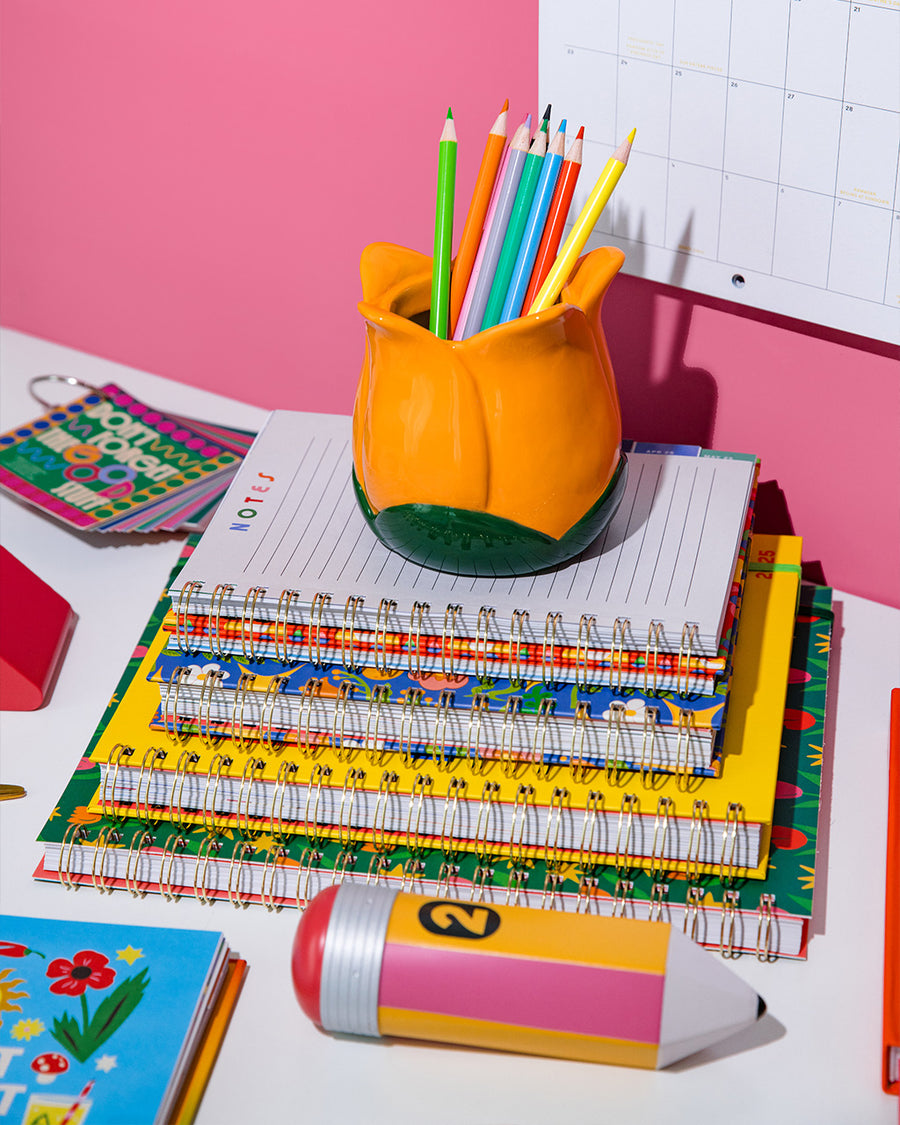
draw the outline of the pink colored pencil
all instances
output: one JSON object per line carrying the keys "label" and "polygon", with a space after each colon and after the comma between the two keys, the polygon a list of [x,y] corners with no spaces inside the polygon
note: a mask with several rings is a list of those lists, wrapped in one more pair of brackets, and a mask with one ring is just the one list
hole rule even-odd
{"label": "pink colored pencil", "polygon": [[452,337],[455,341],[464,339],[467,320],[478,278],[484,258],[488,239],[483,234],[490,229],[500,193],[499,188],[503,181],[510,153],[508,146],[504,153],[496,176],[490,201],[483,225],[483,232],[469,278],[456,326]]}

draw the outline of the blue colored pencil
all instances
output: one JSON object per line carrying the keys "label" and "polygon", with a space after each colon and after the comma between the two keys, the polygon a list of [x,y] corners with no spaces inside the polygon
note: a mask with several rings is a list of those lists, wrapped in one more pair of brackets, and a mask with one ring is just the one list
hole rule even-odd
{"label": "blue colored pencil", "polygon": [[563,120],[547,152],[520,244],[499,321],[503,323],[520,315],[535,260],[564,156],[566,120]]}

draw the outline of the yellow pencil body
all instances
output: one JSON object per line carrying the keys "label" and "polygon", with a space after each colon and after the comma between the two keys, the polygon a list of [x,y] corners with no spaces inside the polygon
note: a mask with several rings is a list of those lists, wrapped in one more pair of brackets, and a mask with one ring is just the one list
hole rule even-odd
{"label": "yellow pencil body", "polygon": [[609,159],[588,198],[572,229],[528,311],[528,315],[546,310],[555,302],[585,245],[597,221],[627,165],[628,152],[635,133],[633,129],[627,141]]}

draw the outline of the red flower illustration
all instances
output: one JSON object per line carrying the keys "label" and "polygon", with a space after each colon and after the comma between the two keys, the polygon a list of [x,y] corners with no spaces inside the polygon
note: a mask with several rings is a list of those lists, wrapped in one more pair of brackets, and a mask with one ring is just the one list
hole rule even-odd
{"label": "red flower illustration", "polygon": [[60,957],[50,963],[46,972],[47,977],[61,978],[50,985],[50,992],[57,994],[76,996],[83,995],[87,986],[96,989],[105,989],[113,983],[116,973],[108,967],[108,958],[92,950],[85,950],[75,954],[72,962]]}

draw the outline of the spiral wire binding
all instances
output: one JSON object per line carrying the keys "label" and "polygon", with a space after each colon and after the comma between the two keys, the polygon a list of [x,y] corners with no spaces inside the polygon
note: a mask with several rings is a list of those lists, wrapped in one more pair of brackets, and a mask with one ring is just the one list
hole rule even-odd
{"label": "spiral wire binding", "polygon": [[169,803],[169,810],[166,819],[175,824],[178,829],[184,832],[189,831],[191,823],[183,808],[183,799],[188,767],[199,762],[199,754],[186,749],[180,754],[172,780]]}
{"label": "spiral wire binding", "polygon": [[[655,694],[658,690],[659,648],[660,635],[663,627],[661,622],[651,621],[648,628],[647,643],[645,651],[645,659],[643,689],[646,694]],[[652,660],[653,669],[652,682],[649,674]]]}
{"label": "spiral wire binding", "polygon": [[534,795],[534,789],[531,785],[520,784],[517,788],[513,806],[509,841],[507,846],[510,863],[518,867],[526,861],[526,852],[525,833],[527,825],[527,815],[529,804],[532,800]]}
{"label": "spiral wire binding", "polygon": [[474,849],[479,861],[479,866],[486,866],[492,857],[492,850],[488,841],[488,836],[491,824],[491,813],[496,811],[499,791],[499,785],[495,782],[486,781],[483,787],[473,837]]}
{"label": "spiral wire binding", "polygon": [[602,811],[603,796],[599,791],[591,790],[587,796],[583,821],[579,851],[579,865],[583,871],[589,871],[593,873],[597,865],[597,855],[600,849],[594,846],[594,834],[596,830],[599,836],[600,821],[599,816]]}
{"label": "spiral wire binding", "polygon": [[700,856],[704,820],[708,822],[709,812],[709,805],[705,800],[695,799],[692,806],[692,811],[687,860],[687,878],[694,882],[700,878],[700,868],[702,863]]}
{"label": "spiral wire binding", "polygon": [[505,904],[518,906],[523,905],[528,906],[527,893],[528,870],[523,867],[515,867],[510,870],[506,891]]}
{"label": "spiral wire binding", "polygon": [[[119,815],[117,811],[115,793],[123,758],[129,757],[134,754],[134,748],[118,742],[113,748],[110,754],[105,775],[99,791],[99,801],[103,815],[111,819],[117,819]],[[114,765],[111,784],[109,780],[110,775],[109,770],[109,765]]]}
{"label": "spiral wire binding", "polygon": [[298,768],[297,764],[288,760],[283,760],[279,765],[275,784],[273,788],[268,823],[268,827],[275,844],[283,846],[287,843],[288,835],[283,823],[284,811],[284,801],[289,785],[293,784],[291,775],[295,774]]}
{"label": "spiral wire binding", "polygon": [[[691,774],[689,756],[691,731],[693,730],[693,713],[686,711],[681,711],[678,717],[675,772],[677,776],[677,785],[682,791],[686,791],[690,783]],[[684,750],[684,761],[682,761],[682,746]]]}
{"label": "spiral wire binding", "polygon": [[249,811],[254,783],[258,781],[265,764],[264,759],[250,757],[245,764],[238,796],[237,823],[239,834],[247,840],[257,838],[262,834],[262,826],[255,830],[251,828]]}
{"label": "spiral wire binding", "polygon": [[762,962],[773,961],[776,956],[772,947],[773,930],[775,926],[775,894],[761,894],[757,914],[757,932],[756,955],[758,960]]}
{"label": "spiral wire binding", "polygon": [[482,606],[479,610],[476,625],[476,630],[474,640],[474,666],[475,676],[479,681],[487,679],[489,675],[488,648],[489,641],[488,636],[491,622],[495,619],[495,610],[490,607]]}
{"label": "spiral wire binding", "polygon": [[[250,587],[245,595],[242,607],[240,622],[240,631],[241,649],[244,660],[255,661],[259,659],[256,649],[255,635],[257,603],[260,597],[265,595],[266,587]],[[249,606],[249,619],[248,616],[248,604]]]}
{"label": "spiral wire binding", "polygon": [[265,749],[271,754],[280,754],[285,748],[284,743],[275,743],[272,731],[275,707],[278,696],[282,693],[289,679],[288,675],[280,674],[271,678],[266,688],[262,706],[259,728],[259,737]]}
{"label": "spiral wire binding", "polygon": [[[322,785],[326,784],[330,787],[330,776],[332,771],[330,766],[314,763],[307,786],[306,799],[304,813],[304,834],[313,849],[317,847],[321,839],[320,833],[321,823],[319,819],[319,812],[321,797]],[[312,801],[312,820],[310,816],[310,805]]]}
{"label": "spiral wire binding", "polygon": [[[240,892],[241,877],[246,855],[253,851],[253,845],[246,841],[237,841],[233,849],[232,855],[229,863],[227,893],[229,900],[236,909],[245,909],[249,904],[249,899],[242,899]],[[235,870],[235,860],[239,861]]]}
{"label": "spiral wire binding", "polygon": [[632,866],[631,846],[632,842],[633,818],[639,806],[639,800],[636,794],[624,794],[620,806],[616,843],[614,864],[616,872],[621,876]]}
{"label": "spiral wire binding", "polygon": [[493,868],[486,863],[479,863],[474,872],[469,897],[471,902],[484,902],[486,887],[493,884]]}
{"label": "spiral wire binding", "polygon": [[[150,794],[154,771],[158,771],[160,762],[167,756],[166,751],[158,748],[148,748],[144,753],[138,777],[134,802],[136,819],[141,820],[148,826],[152,826],[152,817],[150,801]],[[144,783],[144,798],[142,809],[141,792],[142,783]]]}
{"label": "spiral wire binding", "polygon": [[575,913],[590,913],[590,907],[592,902],[597,899],[598,882],[596,878],[591,876],[583,875],[580,880],[575,903]]}
{"label": "spiral wire binding", "polygon": [[554,910],[557,909],[557,903],[562,887],[563,881],[563,877],[559,871],[546,871],[544,879],[539,906],[540,909]]}
{"label": "spiral wire binding", "polygon": [[333,711],[330,744],[337,761],[342,762],[348,761],[352,754],[353,748],[352,742],[348,747],[345,733],[347,701],[352,697],[354,684],[345,680],[340,683]]}
{"label": "spiral wire binding", "polygon": [[[58,874],[60,883],[68,890],[76,889],[72,867],[73,850],[76,842],[80,848],[84,847],[83,841],[87,839],[87,832],[83,824],[73,823],[66,829],[61,842]],[[68,852],[65,851],[68,843]]]}
{"label": "spiral wire binding", "polygon": [[425,798],[432,786],[432,779],[429,775],[418,773],[415,778],[409,797],[407,808],[406,829],[404,844],[405,848],[413,855],[418,856],[422,849],[422,842],[419,835],[422,814]]}
{"label": "spiral wire binding", "polygon": [[606,731],[606,744],[604,752],[604,757],[607,783],[612,784],[618,781],[621,771],[619,755],[622,737],[622,722],[627,710],[627,705],[621,701],[614,701],[610,703]]}
{"label": "spiral wire binding", "polygon": [[[458,604],[448,604],[445,609],[441,641],[441,673],[444,678],[452,680],[456,678],[455,670],[456,648],[456,641],[455,632],[457,615],[462,612],[462,606]],[[449,647],[449,662],[446,656]],[[448,640],[448,619],[449,621],[449,643]]]}
{"label": "spiral wire binding", "polygon": [[557,612],[549,612],[545,618],[541,660],[542,678],[545,685],[555,689],[558,685],[555,679],[556,653],[556,637],[557,629],[562,619],[562,614]]}
{"label": "spiral wire binding", "polygon": [[95,842],[91,866],[91,880],[95,889],[100,893],[112,893],[115,888],[107,885],[104,871],[108,850],[111,846],[120,842],[121,834],[115,826],[107,826],[101,830]]}
{"label": "spiral wire binding", "polygon": [[274,624],[273,637],[274,658],[286,664],[299,660],[302,652],[302,645],[293,642],[295,651],[291,655],[288,650],[288,633],[291,609],[295,600],[299,598],[299,592],[292,589],[283,589],[279,597]]}
{"label": "spiral wire binding", "polygon": [[[596,620],[595,616],[590,614],[582,614],[579,621],[576,646],[574,678],[576,688],[583,690],[589,690],[593,685],[588,676],[588,666],[590,646],[590,638],[591,630]],[[579,670],[583,673],[579,679]]]}
{"label": "spiral wire binding", "polygon": [[626,879],[620,878],[616,881],[614,892],[612,907],[612,917],[625,917],[628,904],[631,902],[633,908],[633,889],[634,885],[632,881]]}
{"label": "spiral wire binding", "polygon": [[371,765],[378,766],[383,762],[386,752],[383,742],[379,749],[379,726],[382,705],[390,700],[390,689],[385,685],[376,685],[372,690],[366,714],[366,721],[364,737],[364,743],[366,750],[366,757]]}
{"label": "spiral wire binding", "polygon": [[[341,662],[346,670],[350,672],[357,672],[361,670],[362,665],[357,665],[354,659],[354,653],[356,638],[356,611],[363,606],[364,600],[362,596],[350,595],[346,600],[344,608],[341,630],[340,655]],[[349,632],[349,645],[346,641]]]}
{"label": "spiral wire binding", "polygon": [[163,848],[160,864],[159,886],[164,898],[169,902],[176,901],[181,897],[173,889],[173,869],[176,853],[182,854],[188,842],[187,836],[180,830],[176,830],[169,835]]}
{"label": "spiral wire binding", "polygon": [[666,843],[672,810],[674,806],[673,800],[666,796],[661,796],[658,800],[653,832],[649,872],[650,877],[656,883],[662,879],[665,873],[664,859],[666,852]]}
{"label": "spiral wire binding", "polygon": [[189,668],[179,665],[174,668],[167,681],[165,692],[162,698],[161,715],[164,733],[175,745],[179,742],[178,719],[179,692],[182,683],[189,673]]}
{"label": "spiral wire binding", "polygon": [[[642,730],[641,753],[639,767],[642,783],[647,786],[647,774],[655,768],[655,741],[657,730],[658,708],[645,706],[643,715]],[[647,745],[649,731],[649,757]]]}
{"label": "spiral wire binding", "polygon": [[397,606],[397,602],[388,598],[382,598],[379,604],[375,623],[373,661],[376,670],[382,673],[388,673],[388,644],[387,639],[389,615]]}
{"label": "spiral wire binding", "polygon": [[144,898],[147,891],[140,891],[138,883],[138,872],[141,854],[149,843],[153,841],[153,835],[143,827],[137,829],[133,836],[127,855],[124,882],[126,888],[134,898]]}
{"label": "spiral wire binding", "polygon": [[455,830],[460,796],[466,787],[466,779],[458,778],[452,778],[449,782],[444,802],[439,846],[446,862],[455,859],[457,853],[454,845],[457,839]]}
{"label": "spiral wire binding", "polygon": [[656,880],[652,885],[649,900],[649,921],[667,921],[663,916],[663,910],[668,904],[669,884]]}
{"label": "spiral wire binding", "polygon": [[404,695],[401,713],[399,747],[404,764],[408,766],[412,765],[414,756],[412,751],[414,716],[415,709],[421,705],[425,693],[420,689],[409,689]]}
{"label": "spiral wire binding", "polygon": [[309,887],[313,865],[321,861],[323,853],[314,846],[308,846],[302,851],[298,865],[297,883],[295,890],[296,905],[299,910],[303,910],[310,899]]}
{"label": "spiral wire binding", "polygon": [[188,639],[188,618],[190,614],[190,598],[202,588],[202,583],[194,581],[184,583],[179,591],[177,605],[175,611],[175,625],[174,636],[176,644],[185,655],[195,655],[199,652],[199,648],[192,648]]}
{"label": "spiral wire binding", "polygon": [[366,885],[378,884],[382,879],[386,879],[389,872],[390,866],[387,855],[381,852],[377,852],[371,857],[365,878]]}
{"label": "spiral wire binding", "polygon": [[442,690],[438,699],[435,709],[434,731],[433,738],[433,757],[438,769],[445,769],[448,763],[446,755],[446,728],[449,711],[453,707],[455,696],[452,690]]}
{"label": "spiral wire binding", "polygon": [[323,626],[323,615],[326,608],[330,605],[331,595],[317,592],[313,598],[310,609],[309,640],[308,644],[310,661],[317,667],[322,667],[325,662],[322,657],[321,644],[321,634]]}
{"label": "spiral wire binding", "polygon": [[520,712],[522,700],[520,696],[511,696],[506,701],[503,713],[503,724],[501,732],[500,763],[503,773],[508,777],[514,777],[519,764],[516,757],[514,736],[516,717]]}
{"label": "spiral wire binding", "polygon": [[335,860],[332,872],[332,885],[338,885],[342,883],[346,877],[348,868],[355,866],[356,860],[356,854],[349,848],[343,848],[338,855]]}
{"label": "spiral wire binding", "polygon": [[509,679],[514,687],[522,686],[524,679],[521,667],[521,649],[523,641],[523,633],[524,623],[529,617],[528,611],[516,609],[512,611],[510,620],[508,661],[509,669]]}
{"label": "spiral wire binding", "polygon": [[481,724],[484,713],[489,710],[489,701],[487,695],[482,692],[473,692],[469,713],[466,742],[467,752],[473,763],[478,763],[475,770],[482,772],[486,765],[486,761],[482,756],[480,750]]}
{"label": "spiral wire binding", "polygon": [[694,941],[698,940],[700,914],[702,903],[702,888],[695,884],[691,884],[687,889],[685,903],[685,912],[683,922],[683,932]]}
{"label": "spiral wire binding", "polygon": [[[622,675],[626,638],[626,633],[630,628],[630,619],[617,617],[613,623],[610,655],[609,686],[618,692],[622,692]],[[615,673],[615,685],[612,679]]]}
{"label": "spiral wire binding", "polygon": [[225,659],[228,655],[221,638],[221,611],[225,597],[229,597],[234,591],[234,585],[226,583],[220,583],[215,586],[212,596],[208,616],[208,625],[209,649],[212,655],[220,659]]}
{"label": "spiral wire binding", "polygon": [[213,899],[207,880],[209,872],[209,864],[214,852],[217,856],[222,846],[222,840],[212,835],[207,835],[198,847],[194,875],[193,886],[196,900],[203,905],[212,905]]}
{"label": "spiral wire binding", "polygon": [[306,758],[314,755],[318,749],[318,745],[313,746],[310,738],[312,730],[312,710],[313,700],[319,697],[324,683],[321,679],[310,679],[304,686],[300,702],[296,735],[296,742],[299,750]]}
{"label": "spiral wire binding", "polygon": [[[680,694],[687,694],[690,686],[691,662],[693,654],[693,646],[698,637],[698,628],[696,624],[690,623],[684,623],[682,630],[681,642],[678,655],[677,674],[675,691]],[[682,668],[684,668],[684,682],[682,687]]]}
{"label": "spiral wire binding", "polygon": [[742,821],[743,806],[737,802],[730,802],[726,808],[725,829],[723,835],[719,875],[719,879],[723,886],[730,886],[735,876],[735,854],[738,829]]}
{"label": "spiral wire binding", "polygon": [[[359,768],[350,768],[345,776],[341,797],[337,828],[338,837],[341,847],[345,850],[351,847],[354,841],[353,820],[353,808],[359,787],[365,780],[365,771]],[[346,804],[346,821],[344,814]],[[347,803],[348,794],[350,803]]]}
{"label": "spiral wire binding", "polygon": [[458,865],[445,860],[441,865],[438,873],[436,885],[436,893],[437,897],[458,897],[453,891],[452,886],[458,873]]}
{"label": "spiral wire binding", "polygon": [[400,885],[399,890],[409,893],[422,893],[421,876],[425,868],[418,854],[408,856],[401,867]]}
{"label": "spiral wire binding", "polygon": [[[215,834],[219,828],[216,821],[216,802],[223,768],[230,767],[233,763],[233,759],[217,752],[211,760],[207,773],[201,810],[203,828],[208,834]],[[212,784],[212,801],[210,802],[210,788]],[[215,778],[213,779],[213,770],[215,770]]]}
{"label": "spiral wire binding", "polygon": [[201,689],[196,716],[199,737],[205,746],[210,747],[217,741],[213,734],[213,727],[211,716],[213,696],[226,675],[222,669],[214,669],[205,675]]}
{"label": "spiral wire binding", "polygon": [[572,777],[575,782],[585,782],[591,766],[584,762],[584,744],[586,731],[591,712],[589,701],[578,701],[573,719],[569,760]]}
{"label": "spiral wire binding", "polygon": [[286,857],[287,853],[285,846],[276,842],[267,850],[261,875],[260,894],[260,901],[266,908],[268,912],[280,912],[281,906],[276,900],[277,896],[275,888],[277,872],[284,866],[282,862]]}
{"label": "spiral wire binding", "polygon": [[412,606],[410,617],[408,648],[408,674],[414,678],[420,678],[422,674],[421,663],[421,635],[424,613],[430,609],[429,603],[415,601]]}
{"label": "spiral wire binding", "polygon": [[374,809],[371,837],[371,842],[377,854],[384,855],[390,848],[385,829],[385,823],[388,804],[391,792],[395,788],[400,776],[394,771],[385,769],[382,773]]}
{"label": "spiral wire binding", "polygon": [[242,672],[233,693],[232,705],[231,740],[239,750],[247,750],[247,741],[245,737],[244,724],[245,719],[244,711],[247,700],[247,693],[251,690],[257,678],[256,674],[248,672]]}
{"label": "spiral wire binding", "polygon": [[568,807],[569,792],[566,788],[557,786],[552,791],[548,810],[543,855],[545,866],[548,871],[556,871],[561,861],[560,850],[560,833],[564,814]]}
{"label": "spiral wire binding", "polygon": [[739,957],[739,952],[734,949],[736,920],[736,912],[739,902],[739,891],[732,889],[728,889],[724,892],[722,907],[722,928],[720,936],[719,951],[722,956],[727,959],[733,959]]}
{"label": "spiral wire binding", "polygon": [[544,779],[549,775],[550,766],[546,759],[546,738],[548,724],[555,711],[556,702],[554,698],[546,697],[541,699],[535,718],[531,755],[532,765],[537,778]]}

